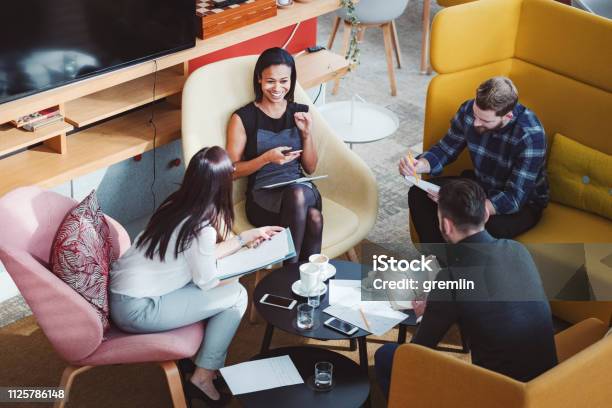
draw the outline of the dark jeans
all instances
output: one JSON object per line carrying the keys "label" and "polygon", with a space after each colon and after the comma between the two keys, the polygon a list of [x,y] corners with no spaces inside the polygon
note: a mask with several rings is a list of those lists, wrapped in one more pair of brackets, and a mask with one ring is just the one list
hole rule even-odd
{"label": "dark jeans", "polygon": [[[408,200],[410,217],[417,232],[421,243],[445,243],[439,229],[439,224],[437,216],[437,204],[428,197],[427,193],[418,188],[413,187],[409,189]],[[540,220],[542,213],[542,209],[530,204],[525,204],[518,212],[511,214],[501,214],[491,216],[485,226],[485,229],[494,237],[499,239],[503,238],[508,239],[512,238],[532,228]],[[428,181],[440,186],[457,177],[437,177]],[[475,179],[473,171],[464,171],[460,177]]]}
{"label": "dark jeans", "polygon": [[390,386],[392,366],[394,354],[399,345],[394,343],[388,343],[379,348],[375,353],[375,368],[377,381],[386,398],[388,398],[388,395]]}

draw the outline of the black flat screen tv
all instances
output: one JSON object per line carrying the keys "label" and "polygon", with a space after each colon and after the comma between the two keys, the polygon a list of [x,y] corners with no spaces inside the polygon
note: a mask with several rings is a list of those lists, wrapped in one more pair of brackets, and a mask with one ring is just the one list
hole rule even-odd
{"label": "black flat screen tv", "polygon": [[195,0],[6,0],[2,4],[2,22],[0,26],[0,104],[35,93],[50,89],[99,74],[195,46]]}

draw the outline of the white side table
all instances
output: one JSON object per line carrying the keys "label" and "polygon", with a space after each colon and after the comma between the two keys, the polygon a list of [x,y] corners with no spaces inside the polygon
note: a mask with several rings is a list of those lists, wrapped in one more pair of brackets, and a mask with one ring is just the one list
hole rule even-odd
{"label": "white side table", "polygon": [[383,139],[395,133],[399,126],[399,120],[393,112],[386,108],[373,104],[365,102],[361,97],[355,96],[362,101],[356,101],[355,97],[350,101],[332,102],[319,107],[319,110],[332,128],[352,150],[353,144],[364,143],[368,143]]}

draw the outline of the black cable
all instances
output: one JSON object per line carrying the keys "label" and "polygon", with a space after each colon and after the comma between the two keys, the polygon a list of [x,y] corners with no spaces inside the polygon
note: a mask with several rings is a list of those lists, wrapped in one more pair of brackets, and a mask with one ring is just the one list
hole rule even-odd
{"label": "black cable", "polygon": [[313,105],[316,104],[317,101],[321,94],[323,85],[324,84],[320,84],[319,88],[318,93],[313,102]]}
{"label": "black cable", "polygon": [[153,102],[151,105],[151,115],[148,123],[153,127],[153,179],[150,188],[153,200],[153,213],[156,209],[156,197],[154,189],[155,184],[156,180],[156,143],[157,131],[156,126],[154,120],[155,110],[155,106],[157,73],[157,61],[153,59],[154,63],[154,71],[153,94]]}

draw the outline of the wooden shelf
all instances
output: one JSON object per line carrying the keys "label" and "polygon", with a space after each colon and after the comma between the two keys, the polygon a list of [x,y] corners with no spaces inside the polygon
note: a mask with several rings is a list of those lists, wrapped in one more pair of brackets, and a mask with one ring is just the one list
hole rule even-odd
{"label": "wooden shelf", "polygon": [[327,50],[323,50],[313,53],[304,53],[296,57],[296,65],[298,76],[298,81],[303,89],[308,89],[337,78],[344,76],[348,71],[350,64],[344,57]]}
{"label": "wooden shelf", "polygon": [[[29,185],[38,185],[42,187],[50,187],[65,182],[74,178],[111,165],[153,149],[153,128],[148,124],[152,109],[145,108],[67,137],[67,153],[62,155],[56,153],[45,145],[13,155],[0,161],[0,174],[11,174],[11,177],[0,178],[0,196],[17,187]],[[180,138],[180,125],[181,117],[179,109],[165,102],[155,105],[155,123],[157,130],[156,144],[158,147]]]}
{"label": "wooden shelf", "polygon": [[22,129],[16,128],[9,124],[0,125],[0,156],[8,154],[38,143],[67,132],[73,129],[73,126],[65,122],[62,121],[44,126],[33,132],[26,131]]}
{"label": "wooden shelf", "polygon": [[185,62],[206,54],[223,49],[242,42],[333,11],[340,8],[340,0],[317,0],[307,3],[296,3],[291,7],[284,9],[278,9],[277,16],[204,40],[197,39],[195,47],[142,63],[131,66],[71,84],[0,105],[0,123],[8,122],[13,119],[57,104],[66,102],[151,74],[156,66],[159,71]]}
{"label": "wooden shelf", "polygon": [[[199,57],[333,11],[340,7],[340,0],[318,0],[307,3],[296,3],[290,8],[278,10],[277,16],[204,40],[196,39],[195,47],[30,96],[0,105],[0,125],[21,116],[59,104],[67,120],[79,127],[86,126],[153,101],[153,72],[157,69],[156,99],[179,94],[184,84],[184,68],[189,61]],[[151,108],[145,108],[113,119],[66,137],[65,133],[73,129],[72,125],[64,122],[50,125],[32,133],[19,131],[0,126],[0,155],[14,152],[42,141],[43,145],[8,156],[0,161],[0,196],[17,187],[28,185],[51,187],[130,158],[153,148],[153,129],[149,123]],[[299,56],[298,69],[302,72],[298,79],[304,88],[309,88],[343,75],[348,68],[348,63],[342,57],[327,51]],[[160,146],[180,138],[181,109],[167,102],[154,104],[157,133],[156,145]]]}
{"label": "wooden shelf", "polygon": [[130,81],[65,103],[65,115],[67,121],[78,127],[82,127],[143,105],[153,101],[153,86],[155,81],[155,101],[182,91],[185,79],[181,65],[181,70],[171,68]]}

